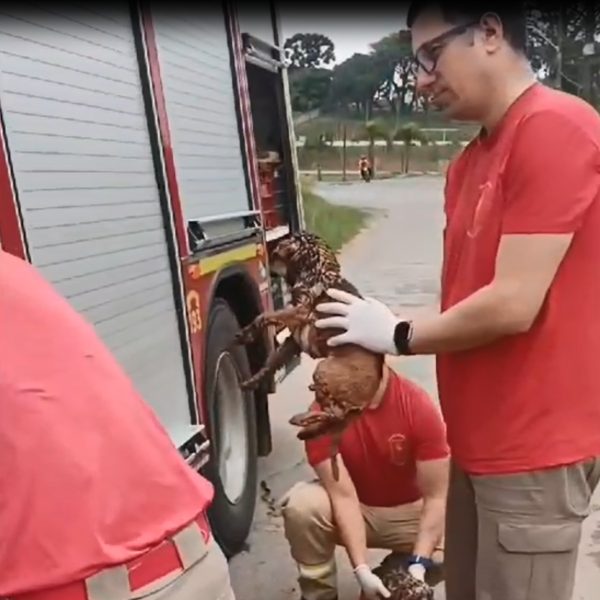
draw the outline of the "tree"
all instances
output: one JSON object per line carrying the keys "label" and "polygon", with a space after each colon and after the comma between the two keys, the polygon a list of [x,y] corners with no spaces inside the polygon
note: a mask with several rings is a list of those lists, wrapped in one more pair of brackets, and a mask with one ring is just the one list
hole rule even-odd
{"label": "tree", "polygon": [[357,112],[364,114],[365,122],[369,120],[374,96],[381,83],[381,77],[373,67],[373,61],[370,55],[356,53],[334,68],[331,89],[331,105],[354,106]]}
{"label": "tree", "polygon": [[600,8],[597,3],[590,0],[580,0],[572,4],[548,5],[537,0],[530,0],[528,8],[527,30],[528,36],[528,57],[539,78],[553,86],[581,96],[585,91],[588,95],[591,90],[585,90],[584,82],[585,74],[582,69],[584,65],[584,46],[594,41],[595,36],[600,33]]}
{"label": "tree", "polygon": [[329,69],[313,68],[300,68],[290,72],[289,83],[292,108],[294,111],[303,112],[310,111],[318,108],[322,108],[329,96],[332,79],[332,73]]}
{"label": "tree", "polygon": [[376,139],[384,139],[389,146],[390,141],[388,133],[384,125],[375,121],[370,121],[365,124],[365,129],[369,142],[368,157],[372,168],[373,176],[375,176],[375,157],[374,148]]}
{"label": "tree", "polygon": [[[298,85],[294,84],[294,109],[299,110],[308,110],[308,105],[329,110],[353,108],[363,116],[365,123],[372,119],[374,106],[386,103],[395,114],[397,126],[400,113],[408,113],[418,106],[411,66],[412,62],[411,33],[407,29],[397,33],[392,33],[371,44],[371,49],[368,54],[356,53],[331,70],[331,78],[328,82],[325,74],[310,75],[306,72],[316,70],[325,59],[319,59],[320,53],[326,55],[327,44],[325,40],[309,39],[309,35],[329,39],[317,34],[297,34],[285,43],[292,66],[290,73],[290,82],[296,72]],[[330,90],[326,100],[324,97],[325,89]],[[313,49],[309,54],[307,50],[309,43]]]}
{"label": "tree", "polygon": [[321,68],[335,61],[335,50],[334,45],[331,39],[323,34],[315,33],[297,33],[285,41],[284,47],[287,57],[290,62],[289,70],[305,68]]}
{"label": "tree", "polygon": [[[411,35],[410,30],[403,30],[397,33],[389,34],[371,45],[374,67],[381,78],[378,94],[389,103],[391,110],[396,114],[396,124],[402,112],[408,112],[412,106],[412,99],[414,95],[414,78],[412,74],[412,58]],[[410,95],[411,101],[407,100]]]}
{"label": "tree", "polygon": [[429,141],[426,135],[416,123],[407,123],[396,130],[393,139],[404,142],[404,147],[402,171],[405,173],[409,173],[410,151],[411,147],[417,142],[425,144]]}
{"label": "tree", "polygon": [[369,54],[356,54],[334,68],[331,95],[338,103],[347,106],[352,106],[359,112],[364,114],[365,122],[373,117],[373,105],[385,102],[396,115],[396,123],[398,123],[400,114],[409,112],[416,106],[415,83],[412,73],[412,59],[411,34],[407,29],[400,32],[388,35],[373,43]]}

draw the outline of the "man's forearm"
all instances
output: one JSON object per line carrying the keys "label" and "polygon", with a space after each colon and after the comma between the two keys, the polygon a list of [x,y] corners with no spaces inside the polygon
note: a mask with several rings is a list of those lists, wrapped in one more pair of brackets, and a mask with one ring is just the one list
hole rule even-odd
{"label": "man's forearm", "polygon": [[364,521],[360,506],[356,498],[350,495],[340,495],[331,497],[333,515],[337,525],[341,541],[346,549],[349,558],[353,568],[360,564],[365,563],[367,557],[366,534]]}
{"label": "man's forearm", "polygon": [[425,557],[430,557],[438,545],[444,534],[445,512],[445,498],[425,498],[420,520],[418,536],[414,546],[413,553]]}
{"label": "man's forearm", "polygon": [[517,333],[525,329],[527,325],[521,317],[509,293],[492,286],[486,286],[442,313],[438,315],[417,317],[413,320],[413,334],[410,346],[414,354],[434,354],[466,350],[490,343],[506,335]]}

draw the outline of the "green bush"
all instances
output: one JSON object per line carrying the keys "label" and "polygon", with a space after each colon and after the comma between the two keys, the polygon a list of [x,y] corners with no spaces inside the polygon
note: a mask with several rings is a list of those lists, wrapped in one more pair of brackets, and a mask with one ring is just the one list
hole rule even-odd
{"label": "green bush", "polygon": [[310,184],[302,182],[302,192],[306,230],[320,236],[337,252],[349,241],[357,235],[366,225],[367,213],[354,207],[332,204],[312,191]]}

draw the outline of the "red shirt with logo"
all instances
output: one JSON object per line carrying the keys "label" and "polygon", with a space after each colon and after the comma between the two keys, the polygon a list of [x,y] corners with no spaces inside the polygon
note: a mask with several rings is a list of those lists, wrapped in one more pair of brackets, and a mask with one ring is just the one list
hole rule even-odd
{"label": "red shirt with logo", "polygon": [[[339,451],[356,489],[359,501],[368,506],[391,507],[416,501],[422,497],[416,478],[416,462],[445,458],[448,454],[444,423],[439,409],[423,389],[390,369],[386,390],[378,406],[367,410],[347,428],[342,437]],[[330,458],[331,438],[327,435],[305,442],[308,462],[314,466]]]}
{"label": "red shirt with logo", "polygon": [[57,586],[87,577],[103,567],[128,561],[196,518],[214,497],[212,485],[192,470],[180,456],[163,427],[95,333],[94,328],[81,318],[29,264],[0,250],[0,536],[0,597]]}
{"label": "red shirt with logo", "polygon": [[536,321],[529,332],[508,336],[480,348],[438,356],[437,362],[439,394],[453,457],[466,471],[475,474],[518,472],[572,463],[600,453],[600,117],[594,109],[576,97],[535,84],[516,100],[491,136],[475,138],[449,169],[446,187],[442,309],[450,308],[492,281],[501,236],[513,234],[574,234],[573,242],[556,275]]}

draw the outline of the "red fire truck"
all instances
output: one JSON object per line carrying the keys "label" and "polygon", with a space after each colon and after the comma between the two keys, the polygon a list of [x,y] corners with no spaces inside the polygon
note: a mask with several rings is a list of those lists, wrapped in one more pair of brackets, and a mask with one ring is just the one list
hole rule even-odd
{"label": "red fire truck", "polygon": [[228,1],[211,5],[150,2],[82,3],[78,9],[54,3],[6,9],[0,17],[0,244],[4,249],[32,262],[95,327],[155,412],[188,462],[215,483],[216,495],[209,517],[216,536],[227,555],[239,550],[248,534],[255,510],[257,458],[272,451],[267,397],[294,364],[286,367],[255,394],[240,391],[239,381],[258,369],[277,340],[268,335],[250,349],[225,350],[235,332],[263,310],[281,305],[287,293],[282,283],[268,273],[267,247],[289,231],[300,228],[303,222],[297,174],[293,128],[278,14],[268,1],[244,9]]}

